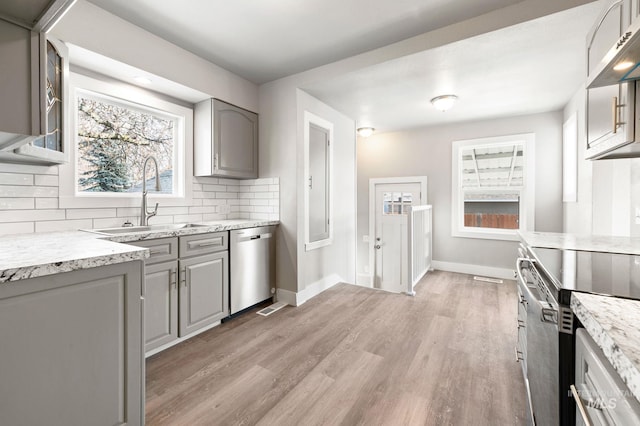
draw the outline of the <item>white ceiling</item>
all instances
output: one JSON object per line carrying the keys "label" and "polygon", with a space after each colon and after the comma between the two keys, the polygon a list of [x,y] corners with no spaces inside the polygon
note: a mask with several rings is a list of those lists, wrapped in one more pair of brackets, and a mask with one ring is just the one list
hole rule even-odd
{"label": "white ceiling", "polygon": [[458,22],[522,1],[518,0],[314,0],[191,0],[187,1],[163,0],[88,0],[96,5],[183,48],[258,84],[303,71]]}
{"label": "white ceiling", "polygon": [[[332,78],[318,81],[301,88],[355,120],[358,127],[371,126],[382,132],[439,124],[552,111],[562,108],[585,80],[584,46],[587,33],[608,0],[599,1],[510,27],[378,64]],[[93,3],[155,34],[258,84],[309,69],[389,44],[516,3],[522,0],[465,0],[463,7],[460,0],[263,0],[258,2],[209,0],[192,0],[185,2],[166,0],[88,0]],[[435,110],[429,102],[433,96],[454,93],[460,98],[452,110],[445,113]]]}
{"label": "white ceiling", "polygon": [[[386,131],[448,123],[536,113],[561,109],[585,80],[585,44],[586,36],[603,7],[602,2],[596,2],[510,27],[369,67],[303,88],[309,93],[356,120],[358,127],[371,126],[380,131]],[[430,103],[430,98],[445,94],[456,94],[459,98],[455,106],[447,112],[437,111]]]}

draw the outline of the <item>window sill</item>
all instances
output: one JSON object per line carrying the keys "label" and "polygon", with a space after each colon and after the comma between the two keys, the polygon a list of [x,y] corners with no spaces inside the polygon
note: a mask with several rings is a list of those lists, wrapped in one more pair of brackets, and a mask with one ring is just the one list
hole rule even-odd
{"label": "window sill", "polygon": [[483,230],[477,229],[465,228],[462,230],[455,230],[452,232],[452,236],[462,238],[485,239],[493,240],[514,241],[519,241],[518,229],[508,230]]}

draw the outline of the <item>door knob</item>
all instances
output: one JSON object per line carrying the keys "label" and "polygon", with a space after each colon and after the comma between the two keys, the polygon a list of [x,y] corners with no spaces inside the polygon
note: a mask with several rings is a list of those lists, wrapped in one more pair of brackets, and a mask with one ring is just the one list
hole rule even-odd
{"label": "door knob", "polygon": [[382,246],[378,244],[376,245],[375,246],[376,249],[380,249],[381,247]]}

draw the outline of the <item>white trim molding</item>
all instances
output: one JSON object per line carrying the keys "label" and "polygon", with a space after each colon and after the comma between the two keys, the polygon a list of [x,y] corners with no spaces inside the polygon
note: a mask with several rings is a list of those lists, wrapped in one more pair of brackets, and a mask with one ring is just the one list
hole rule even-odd
{"label": "white trim molding", "polygon": [[509,280],[514,280],[514,270],[510,269],[486,266],[482,265],[464,264],[460,263],[448,262],[433,260],[432,265],[433,269],[437,270],[467,274],[484,276],[494,278],[499,278]]}
{"label": "white trim molding", "polygon": [[341,277],[336,274],[332,274],[307,286],[307,287],[298,292],[277,288],[277,300],[280,302],[284,302],[292,306],[299,306],[328,289],[339,283],[345,282]]}

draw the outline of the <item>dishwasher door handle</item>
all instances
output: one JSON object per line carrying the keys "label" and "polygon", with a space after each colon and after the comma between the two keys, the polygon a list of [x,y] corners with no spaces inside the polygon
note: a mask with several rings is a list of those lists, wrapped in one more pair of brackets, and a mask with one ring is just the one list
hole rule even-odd
{"label": "dishwasher door handle", "polygon": [[272,237],[272,233],[265,233],[263,234],[256,235],[250,236],[239,236],[237,239],[238,242],[243,242],[261,239],[267,239]]}

